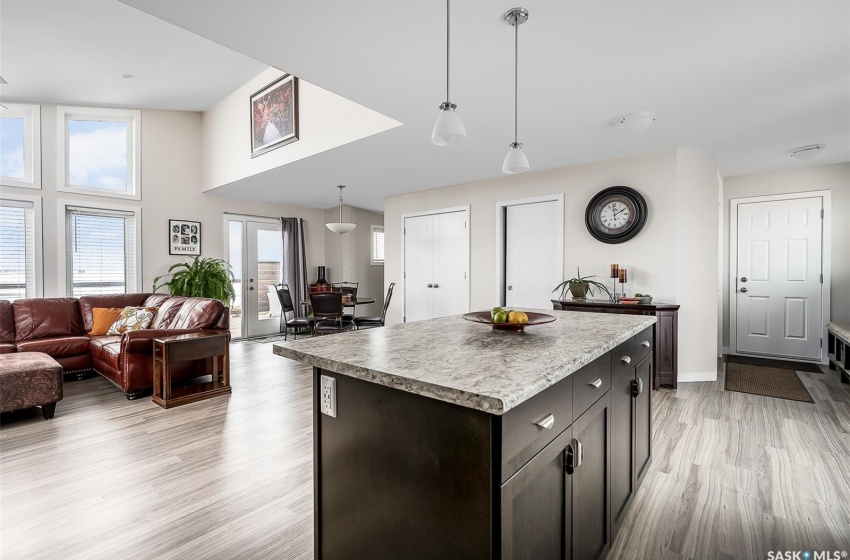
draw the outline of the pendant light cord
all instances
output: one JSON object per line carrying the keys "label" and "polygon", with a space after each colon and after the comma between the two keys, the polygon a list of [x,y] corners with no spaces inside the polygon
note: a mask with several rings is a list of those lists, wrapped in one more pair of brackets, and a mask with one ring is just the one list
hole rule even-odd
{"label": "pendant light cord", "polygon": [[519,23],[518,16],[514,16],[515,38],[515,138],[514,142],[518,144],[518,31]]}
{"label": "pendant light cord", "polygon": [[446,50],[447,58],[447,88],[446,103],[450,105],[450,0],[447,0],[447,23],[446,27],[447,31],[447,52]]}

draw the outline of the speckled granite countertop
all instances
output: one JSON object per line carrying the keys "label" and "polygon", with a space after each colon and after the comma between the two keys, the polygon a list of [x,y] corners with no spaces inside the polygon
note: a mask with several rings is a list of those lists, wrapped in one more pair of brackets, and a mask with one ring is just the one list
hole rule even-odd
{"label": "speckled granite countertop", "polygon": [[494,331],[487,325],[473,323],[456,316],[286,342],[274,343],[275,354],[327,370],[498,415],[506,412],[574,372],[656,322],[656,317],[541,310],[558,318],[552,323],[529,327],[522,333]]}

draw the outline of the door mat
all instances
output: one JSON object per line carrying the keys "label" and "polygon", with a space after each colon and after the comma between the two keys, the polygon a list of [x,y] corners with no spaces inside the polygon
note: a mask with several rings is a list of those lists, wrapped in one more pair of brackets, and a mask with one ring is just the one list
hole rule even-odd
{"label": "door mat", "polygon": [[736,363],[750,365],[756,365],[775,368],[809,372],[816,373],[823,373],[818,364],[806,362],[778,360],[758,357],[735,355],[726,355],[726,363]]}
{"label": "door mat", "polygon": [[795,371],[791,369],[739,363],[735,362],[726,362],[725,390],[803,402],[814,403],[814,401]]}

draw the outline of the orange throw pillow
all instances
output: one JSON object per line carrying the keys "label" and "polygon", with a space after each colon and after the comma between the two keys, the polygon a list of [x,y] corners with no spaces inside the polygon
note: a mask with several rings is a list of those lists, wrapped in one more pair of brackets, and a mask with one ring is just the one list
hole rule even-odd
{"label": "orange throw pillow", "polygon": [[123,308],[92,308],[92,314],[93,318],[92,323],[92,329],[87,333],[91,336],[101,336],[106,335],[108,330],[118,318]]}

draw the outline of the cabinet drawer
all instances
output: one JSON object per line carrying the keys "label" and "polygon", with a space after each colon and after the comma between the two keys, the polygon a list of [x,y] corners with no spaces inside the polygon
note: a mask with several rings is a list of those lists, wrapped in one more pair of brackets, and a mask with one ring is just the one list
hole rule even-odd
{"label": "cabinet drawer", "polygon": [[632,358],[632,364],[636,365],[643,361],[653,350],[654,344],[654,327],[650,327],[637,334],[634,339],[634,355]]}
{"label": "cabinet drawer", "polygon": [[501,484],[507,480],[573,422],[572,401],[573,374],[505,413],[502,417]]}
{"label": "cabinet drawer", "polygon": [[635,350],[635,337],[633,337],[621,344],[611,352],[612,356],[612,369],[614,378],[619,379],[621,375],[631,370],[637,365],[640,360],[636,359]]}
{"label": "cabinet drawer", "polygon": [[578,417],[610,390],[612,382],[611,369],[612,354],[609,352],[578,371],[572,374],[573,384],[573,416]]}

